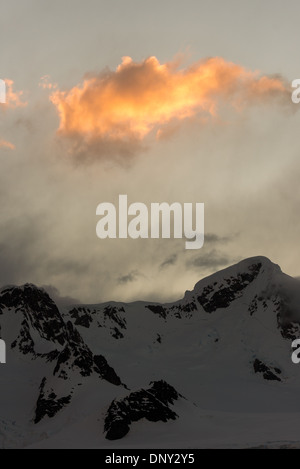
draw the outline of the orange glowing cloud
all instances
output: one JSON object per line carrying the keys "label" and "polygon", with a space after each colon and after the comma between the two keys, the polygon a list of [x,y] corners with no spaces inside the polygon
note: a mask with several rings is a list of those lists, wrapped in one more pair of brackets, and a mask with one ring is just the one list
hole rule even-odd
{"label": "orange glowing cloud", "polygon": [[87,76],[82,84],[67,91],[54,90],[50,97],[51,102],[55,105],[60,119],[58,134],[72,139],[81,150],[100,144],[105,150],[109,143],[116,143],[119,150],[125,144],[142,142],[153,131],[158,137],[169,123],[179,123],[187,119],[199,116],[217,118],[220,106],[228,105],[237,112],[250,105],[276,98],[285,99],[288,93],[286,84],[278,77],[261,76],[258,72],[249,71],[241,66],[217,57],[195,63],[184,69],[180,69],[177,61],[162,64],[153,56],[139,63],[134,62],[130,57],[124,57],[122,62],[115,71],[105,71],[100,74]]}
{"label": "orange glowing cloud", "polygon": [[43,89],[53,90],[57,88],[57,84],[55,83],[51,83],[50,80],[50,76],[48,75],[43,75],[45,76],[41,77],[41,83],[40,81],[39,86]]}
{"label": "orange glowing cloud", "polygon": [[6,89],[6,101],[4,105],[7,108],[14,108],[23,107],[27,106],[27,102],[23,101],[23,91],[14,91],[13,88],[14,84],[13,80],[7,79],[5,79]]}
{"label": "orange glowing cloud", "polygon": [[10,150],[14,150],[15,149],[15,145],[8,141],[2,140],[0,138],[0,148],[5,148]]}

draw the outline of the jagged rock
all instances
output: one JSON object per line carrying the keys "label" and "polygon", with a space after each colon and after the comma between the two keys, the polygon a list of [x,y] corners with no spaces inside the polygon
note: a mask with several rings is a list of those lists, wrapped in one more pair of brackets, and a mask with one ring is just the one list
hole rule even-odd
{"label": "jagged rock", "polygon": [[[64,320],[55,304],[44,290],[38,288],[33,285],[27,284],[23,287],[10,287],[3,289],[0,293],[1,305],[8,310],[8,314],[15,314],[21,316],[20,328],[17,336],[11,345],[12,350],[16,349],[22,354],[37,360],[44,360],[48,363],[53,363],[53,382],[44,378],[41,385],[39,397],[36,406],[35,422],[39,421],[46,415],[52,417],[64,407],[70,403],[71,396],[68,392],[66,396],[56,397],[61,393],[56,390],[61,388],[58,380],[69,381],[74,380],[73,375],[78,379],[78,374],[82,377],[88,377],[95,374],[113,384],[118,386],[122,384],[121,380],[103,356],[95,357],[72,322]],[[43,348],[48,341],[54,348],[44,353],[37,352],[35,341],[41,339]]]}
{"label": "jagged rock", "polygon": [[262,374],[264,379],[273,381],[277,381],[281,382],[282,381],[277,375],[277,374],[281,374],[281,370],[277,368],[273,368],[268,366],[258,359],[256,359],[253,364],[253,366],[255,373],[260,373]]}
{"label": "jagged rock", "polygon": [[69,313],[71,317],[75,319],[75,325],[77,326],[81,326],[87,328],[89,328],[93,320],[91,316],[91,311],[82,307],[77,307],[79,308],[73,308]]}
{"label": "jagged rock", "polygon": [[104,308],[103,314],[105,322],[109,317],[110,320],[115,322],[121,329],[126,329],[126,319],[121,317],[120,313],[125,313],[124,307],[108,306]]}
{"label": "jagged rock", "polygon": [[258,297],[256,294],[252,301],[250,305],[249,306],[248,310],[251,316],[257,311],[258,307]]}
{"label": "jagged rock", "polygon": [[33,328],[37,330],[42,338],[50,341],[57,342],[62,346],[65,342],[65,324],[57,307],[46,291],[42,290],[31,284],[27,284],[22,287],[12,287],[2,290],[0,294],[0,303],[6,307],[15,309],[15,313],[22,312],[26,320],[31,324]]}
{"label": "jagged rock", "polygon": [[197,311],[197,307],[195,301],[191,301],[187,303],[183,302],[182,303],[178,302],[177,304],[170,306],[166,307],[162,305],[148,305],[145,307],[163,319],[166,320],[169,315],[172,315],[178,319],[187,318],[191,318],[194,311]]}
{"label": "jagged rock", "polygon": [[113,368],[108,365],[107,361],[104,357],[100,355],[96,355],[95,357],[94,355],[94,362],[101,377],[107,381],[118,386],[122,384],[121,380]]}
{"label": "jagged rock", "polygon": [[31,354],[35,357],[37,356],[34,349],[34,342],[30,334],[29,327],[27,320],[24,319],[21,324],[21,327],[20,332],[17,338],[11,345],[12,349],[18,346],[20,353],[21,351],[24,355]]}
{"label": "jagged rock", "polygon": [[110,329],[112,337],[118,340],[124,338],[124,334],[119,330],[126,330],[127,324],[126,319],[123,314],[125,310],[123,306],[118,306],[109,305],[99,309],[95,308],[89,308],[81,306],[74,308],[68,313],[71,318],[75,320],[73,325],[83,327],[89,329],[95,319],[98,328],[107,327]]}
{"label": "jagged rock", "polygon": [[167,313],[166,308],[160,305],[147,305],[146,308],[147,308],[155,314],[159,315],[161,318],[166,319],[167,315]]}
{"label": "jagged rock", "polygon": [[210,285],[204,288],[201,295],[200,294],[197,298],[200,304],[207,313],[211,313],[219,309],[228,307],[233,301],[241,296],[243,291],[258,275],[262,266],[261,262],[248,267],[248,272],[239,273],[237,276],[225,279],[228,286],[222,285],[217,292],[214,286]]}
{"label": "jagged rock", "polygon": [[168,406],[171,404],[181,396],[174,388],[164,381],[150,383],[151,387],[146,390],[142,389],[139,391],[133,392],[123,399],[119,400],[114,400],[109,407],[105,420],[105,425],[104,429],[108,440],[115,440],[123,438],[129,432],[131,423],[139,420],[143,418],[153,422],[161,421],[166,422],[171,419],[174,420],[179,416]]}
{"label": "jagged rock", "polygon": [[282,295],[281,299],[277,297],[274,303],[277,313],[277,324],[282,336],[286,339],[293,340],[300,337],[300,322],[299,315],[296,320],[294,312],[290,307],[288,298]]}
{"label": "jagged rock", "polygon": [[65,378],[68,373],[66,370],[71,369],[77,369],[83,377],[90,376],[97,368],[94,367],[94,357],[91,351],[84,342],[78,331],[74,327],[70,321],[66,323],[67,336],[67,344],[58,357],[55,369],[53,374]]}
{"label": "jagged rock", "polygon": [[38,398],[35,412],[35,416],[34,423],[36,424],[40,422],[46,415],[50,418],[52,418],[65,406],[70,403],[71,396],[65,396],[58,399],[55,392],[51,388],[49,392],[45,392],[46,378],[44,377],[40,386],[40,393]]}
{"label": "jagged rock", "polygon": [[112,337],[113,337],[118,340],[119,339],[123,339],[124,337],[125,336],[121,333],[117,327],[113,327],[115,328],[111,328],[111,333]]}

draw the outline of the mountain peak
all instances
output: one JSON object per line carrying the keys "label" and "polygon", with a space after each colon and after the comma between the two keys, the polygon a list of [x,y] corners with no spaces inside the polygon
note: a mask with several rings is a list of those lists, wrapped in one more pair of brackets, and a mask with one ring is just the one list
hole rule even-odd
{"label": "mountain peak", "polygon": [[252,279],[256,278],[260,274],[267,274],[270,276],[282,273],[281,269],[278,264],[274,264],[269,258],[262,256],[256,256],[248,258],[242,260],[237,263],[219,271],[203,279],[196,283],[194,290],[195,291],[202,288],[204,284],[208,284],[217,282],[222,280],[222,279],[246,277],[246,276],[251,275]]}
{"label": "mountain peak", "polygon": [[219,309],[227,308],[233,301],[243,296],[250,286],[255,283],[257,290],[262,291],[272,289],[274,284],[280,284],[279,280],[284,276],[279,266],[271,262],[267,257],[261,256],[255,256],[241,261],[236,264],[219,271],[197,282],[193,291],[186,291],[184,299],[190,301],[196,299],[200,304],[205,312],[211,313]]}
{"label": "mountain peak", "polygon": [[261,264],[262,268],[273,269],[274,271],[281,272],[281,270],[280,266],[274,263],[268,258],[264,256],[252,256],[254,257],[247,258],[240,261],[236,264],[234,265],[239,266],[241,267],[239,268],[248,268],[256,264]]}

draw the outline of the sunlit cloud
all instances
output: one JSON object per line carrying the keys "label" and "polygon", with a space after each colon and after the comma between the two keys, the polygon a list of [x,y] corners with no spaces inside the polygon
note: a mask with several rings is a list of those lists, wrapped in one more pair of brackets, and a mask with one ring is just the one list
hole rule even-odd
{"label": "sunlit cloud", "polygon": [[27,106],[28,102],[24,101],[24,95],[23,91],[14,91],[14,81],[9,79],[5,79],[6,89],[6,102],[3,106],[6,108],[13,108],[11,109]]}
{"label": "sunlit cloud", "polygon": [[51,77],[48,75],[43,75],[40,80],[39,87],[41,87],[43,89],[53,90],[57,89],[58,85],[55,83],[51,83]]}
{"label": "sunlit cloud", "polygon": [[[92,151],[100,155],[114,148],[118,152],[143,143],[148,136],[161,137],[175,132],[181,122],[196,117],[202,118],[199,122],[217,118],[221,107],[228,106],[237,113],[252,105],[278,100],[286,101],[290,99],[288,86],[280,77],[262,76],[259,72],[248,70],[241,66],[217,57],[197,62],[185,68],[181,68],[178,61],[161,64],[155,56],[138,63],[124,56],[122,62],[115,71],[106,70],[99,74],[88,74],[81,84],[67,91],[54,90],[50,97],[57,110],[60,120],[58,136],[70,138],[72,151],[82,153]],[[52,89],[49,83],[46,87]]]}
{"label": "sunlit cloud", "polygon": [[10,150],[14,150],[15,149],[15,145],[8,141],[4,140],[1,140],[0,138],[0,148],[5,148]]}

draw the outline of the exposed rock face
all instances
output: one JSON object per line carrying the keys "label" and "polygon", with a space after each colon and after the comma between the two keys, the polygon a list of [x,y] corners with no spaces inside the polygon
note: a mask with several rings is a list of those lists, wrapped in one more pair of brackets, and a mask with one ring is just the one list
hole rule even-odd
{"label": "exposed rock face", "polygon": [[70,317],[75,320],[73,325],[83,327],[87,329],[95,326],[99,328],[103,327],[109,329],[111,335],[114,339],[119,340],[124,338],[124,332],[127,328],[127,325],[125,315],[125,310],[123,306],[106,305],[105,307],[96,308],[80,306],[73,308],[69,313]]}
{"label": "exposed rock face", "polygon": [[34,343],[30,335],[30,331],[29,327],[28,322],[25,318],[21,324],[21,328],[19,334],[17,338],[11,345],[12,349],[18,346],[20,352],[21,352],[25,355],[30,354],[36,357],[37,355],[34,350]]}
{"label": "exposed rock face", "polygon": [[281,382],[282,380],[278,377],[280,376],[277,376],[281,374],[281,370],[279,368],[275,368],[267,365],[258,359],[256,359],[253,364],[253,366],[255,373],[261,373],[264,379],[266,380],[273,381],[277,381]]}
{"label": "exposed rock face", "polygon": [[155,314],[159,315],[161,318],[166,319],[167,315],[167,309],[160,305],[148,305],[147,308]]}
{"label": "exposed rock face", "polygon": [[123,438],[130,430],[130,425],[135,422],[143,418],[153,422],[161,421],[166,422],[171,419],[174,420],[179,416],[169,407],[181,396],[174,388],[164,381],[150,383],[151,387],[146,390],[142,389],[138,391],[130,393],[128,396],[121,400],[114,400],[110,406],[105,419],[105,426],[106,438],[109,440],[115,440]]}
{"label": "exposed rock face", "polygon": [[[40,386],[40,393],[36,404],[34,421],[37,423],[46,416],[53,417],[61,410],[71,402],[73,388],[81,379],[95,375],[117,386],[122,385],[121,380],[113,369],[108,363],[104,356],[94,356],[78,331],[71,321],[65,321],[61,315],[56,305],[45,291],[27,283],[24,287],[8,287],[0,292],[0,305],[1,315],[6,308],[9,315],[13,314],[21,317],[20,330],[16,331],[17,337],[11,344],[11,349],[16,350],[23,355],[52,364],[53,368],[52,375],[55,379],[51,381],[50,377],[44,377]],[[51,351],[41,353],[37,351],[36,339],[50,344]],[[65,386],[66,395],[61,395],[61,380],[68,382]]]}
{"label": "exposed rock face", "polygon": [[27,284],[22,287],[12,287],[2,290],[0,294],[0,309],[7,308],[14,308],[16,313],[20,312],[24,314],[24,319],[39,333],[41,337],[45,339],[61,345],[65,344],[65,337],[66,331],[65,324],[57,307],[53,301],[44,290],[30,284]]}
{"label": "exposed rock face", "polygon": [[242,297],[243,291],[258,275],[262,266],[261,262],[248,266],[248,272],[239,273],[238,276],[226,278],[224,284],[220,286],[217,292],[213,285],[210,285],[204,288],[202,294],[197,297],[200,304],[207,313],[211,313],[221,308],[227,308],[236,299]]}
{"label": "exposed rock face", "polygon": [[46,378],[44,378],[40,386],[40,393],[38,398],[35,412],[35,416],[34,423],[36,424],[40,422],[46,415],[50,418],[52,418],[65,406],[70,403],[71,399],[71,395],[59,398],[58,398],[53,389],[51,388],[46,391],[45,388],[46,382]]}
{"label": "exposed rock face", "polygon": [[99,371],[100,376],[107,381],[117,386],[122,385],[121,380],[113,368],[108,365],[107,361],[104,356],[99,355],[95,355],[94,358],[94,362],[96,366]]}
{"label": "exposed rock face", "polygon": [[92,321],[91,312],[89,308],[79,307],[77,308],[73,308],[69,313],[71,317],[75,319],[75,325],[78,326],[78,325],[87,328],[89,328]]}
{"label": "exposed rock face", "polygon": [[90,376],[95,369],[94,364],[94,358],[92,353],[83,340],[78,331],[74,327],[70,321],[66,323],[66,345],[58,357],[56,366],[54,370],[54,375],[58,374],[59,377],[66,379],[67,373],[66,369],[72,369],[77,368],[82,376]]}
{"label": "exposed rock face", "polygon": [[282,336],[286,339],[293,340],[300,337],[300,323],[299,316],[296,318],[294,312],[290,306],[287,298],[283,298],[279,296],[276,299],[276,301],[274,301],[275,311],[277,311],[277,324]]}

